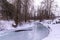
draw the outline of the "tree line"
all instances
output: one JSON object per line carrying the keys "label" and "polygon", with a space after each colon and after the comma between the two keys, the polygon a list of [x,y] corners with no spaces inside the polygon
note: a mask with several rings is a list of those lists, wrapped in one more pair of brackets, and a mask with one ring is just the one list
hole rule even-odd
{"label": "tree line", "polygon": [[[14,4],[9,3],[7,0],[0,0],[1,1],[1,4],[0,5],[2,9],[0,10],[0,12],[2,14],[2,19],[4,19],[4,20],[14,20],[16,24],[16,25],[13,25],[14,27],[17,27],[17,26],[20,23],[21,24],[22,21],[26,22],[29,21],[30,22],[30,20],[40,20],[41,21],[45,19],[54,19],[55,18],[55,16],[51,10],[52,7],[51,7],[52,4],[51,4],[53,1],[50,0],[51,3],[48,2],[48,0],[44,1],[44,5],[46,5],[46,6],[42,6],[43,4],[41,4],[41,6],[38,8],[38,10],[37,10],[37,16],[35,15],[34,6],[32,6],[33,0],[15,0],[15,3]],[[47,4],[47,5],[46,4]],[[43,9],[44,8],[44,9]],[[31,9],[31,10],[30,9]],[[33,14],[34,13],[34,14]],[[34,16],[33,16],[34,15]]]}

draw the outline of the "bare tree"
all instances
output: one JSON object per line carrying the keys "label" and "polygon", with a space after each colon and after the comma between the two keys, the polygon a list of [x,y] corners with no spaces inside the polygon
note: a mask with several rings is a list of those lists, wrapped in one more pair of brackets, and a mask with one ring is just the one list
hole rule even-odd
{"label": "bare tree", "polygon": [[[53,7],[54,0],[44,0],[38,10],[39,10],[38,15],[40,15],[40,20],[43,19],[52,19],[54,15],[55,18],[55,16],[52,11],[54,10],[51,10]],[[52,17],[52,15],[53,15],[53,16]]]}
{"label": "bare tree", "polygon": [[19,22],[20,23],[23,21],[27,22],[27,21],[29,18],[29,6],[28,8],[29,4],[29,0],[16,0],[14,6],[15,4],[15,8],[18,9],[14,12],[16,13],[14,19],[14,20],[16,24],[16,25],[13,26],[17,26]]}
{"label": "bare tree", "polygon": [[23,9],[24,19],[25,23],[28,19],[29,17],[29,9],[28,11],[29,7],[28,9],[29,4],[29,0],[24,0],[24,3],[23,7],[24,5]]}
{"label": "bare tree", "polygon": [[21,10],[21,4],[22,4],[21,0],[16,0],[14,5],[16,9],[15,10],[15,14],[13,19],[14,19],[16,25],[12,25],[15,27],[17,27],[17,26],[20,22],[20,25],[22,20],[21,17],[22,17]]}
{"label": "bare tree", "polygon": [[15,7],[6,0],[0,0],[1,1],[0,8],[1,6],[1,10],[0,11],[3,17],[3,19],[13,19],[13,14],[15,13],[14,9],[15,11]]}

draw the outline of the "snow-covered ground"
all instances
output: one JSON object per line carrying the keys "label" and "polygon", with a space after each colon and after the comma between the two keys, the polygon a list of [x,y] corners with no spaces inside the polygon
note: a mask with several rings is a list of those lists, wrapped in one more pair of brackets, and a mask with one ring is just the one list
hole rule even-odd
{"label": "snow-covered ground", "polygon": [[[14,28],[11,26],[12,22],[11,21],[1,21],[3,28],[1,27],[2,29],[5,29],[1,31],[1,33],[0,33],[0,40],[17,40],[18,39],[18,40],[40,40],[48,36],[49,33],[49,29],[44,26],[44,25],[42,25],[39,21],[31,21],[31,23],[27,22],[26,23],[23,22],[23,25],[20,26],[19,24],[17,28]],[[14,30],[23,30],[24,29],[26,30],[26,29],[32,28],[32,30],[31,31],[20,31],[20,32],[16,32]],[[11,31],[12,29],[13,31]],[[14,23],[14,22],[13,23]],[[8,24],[8,25],[7,24]],[[10,26],[11,26],[11,27]],[[46,33],[46,34],[45,34]]]}
{"label": "snow-covered ground", "polygon": [[51,29],[51,31],[49,35],[49,36],[42,40],[60,40],[60,24],[52,24],[50,25],[49,25]]}
{"label": "snow-covered ground", "polygon": [[[2,36],[7,35],[7,31],[8,33],[11,32],[12,29],[13,31],[16,30],[28,29],[33,27],[34,25],[34,23],[38,23],[39,21],[34,21],[33,23],[33,20],[30,24],[29,22],[25,23],[23,21],[23,25],[20,26],[19,24],[17,28],[12,27],[12,23],[13,25],[14,21],[7,21],[1,20],[0,23],[0,28],[1,32],[0,30],[0,36]],[[60,40],[60,23],[56,24],[52,24],[54,23],[50,20],[46,20],[42,22],[40,22],[40,23],[44,25],[45,27],[49,28],[50,32],[48,36],[42,40]],[[1,31],[1,29],[2,29],[2,30]],[[45,34],[44,33],[44,35],[45,35]],[[36,40],[36,39],[35,38],[35,40]]]}
{"label": "snow-covered ground", "polygon": [[29,23],[29,22],[24,23],[25,22],[21,22],[23,23],[22,25],[18,25],[17,28],[12,27],[12,24],[14,24],[14,21],[12,21],[0,20],[0,31],[1,29],[4,30],[14,30],[21,29],[25,29],[33,26],[34,24],[34,22]]}
{"label": "snow-covered ground", "polygon": [[11,21],[4,20],[0,20],[0,36],[3,36],[12,31],[19,30],[27,30],[31,29],[34,24],[34,22],[28,23],[30,22],[24,23],[24,21],[22,25],[18,25],[17,28],[12,27],[12,24],[14,24],[14,21],[10,20]]}
{"label": "snow-covered ground", "polygon": [[[56,24],[52,24],[54,23],[52,21],[51,24],[48,24],[46,20],[44,24],[44,22],[41,23],[45,25],[45,26],[49,26],[51,30],[50,31],[50,35],[49,33],[48,37],[47,37],[42,40],[60,40],[60,23]],[[55,21],[56,23],[56,20]]]}

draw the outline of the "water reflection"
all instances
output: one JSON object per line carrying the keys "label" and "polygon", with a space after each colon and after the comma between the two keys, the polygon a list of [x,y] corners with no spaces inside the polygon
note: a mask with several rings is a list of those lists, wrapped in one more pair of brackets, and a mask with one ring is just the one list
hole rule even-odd
{"label": "water reflection", "polygon": [[30,31],[26,31],[16,32],[9,32],[7,35],[3,36],[0,37],[0,40],[41,40],[46,37],[48,36],[49,32],[48,28],[47,28],[40,23],[35,23],[35,25],[31,28],[34,29]]}

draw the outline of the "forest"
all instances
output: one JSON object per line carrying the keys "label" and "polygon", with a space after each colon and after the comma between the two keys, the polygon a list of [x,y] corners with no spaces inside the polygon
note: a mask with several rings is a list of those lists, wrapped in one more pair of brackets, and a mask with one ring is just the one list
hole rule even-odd
{"label": "forest", "polygon": [[54,3],[54,0],[43,0],[40,4],[42,5],[38,6],[38,8],[36,10],[34,4],[33,6],[34,0],[15,0],[13,4],[10,3],[6,0],[0,0],[1,4],[0,2],[0,12],[1,16],[0,19],[3,20],[14,20],[16,25],[11,25],[15,27],[20,23],[21,25],[21,22],[24,22],[22,21],[26,22],[30,22],[30,20],[38,20],[42,21],[46,19],[48,20],[49,19],[54,20],[55,16],[53,10],[51,9],[53,9],[52,5],[54,6],[56,6],[52,4]]}

